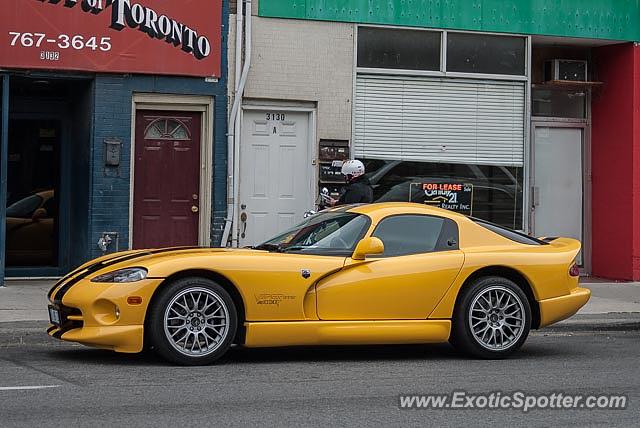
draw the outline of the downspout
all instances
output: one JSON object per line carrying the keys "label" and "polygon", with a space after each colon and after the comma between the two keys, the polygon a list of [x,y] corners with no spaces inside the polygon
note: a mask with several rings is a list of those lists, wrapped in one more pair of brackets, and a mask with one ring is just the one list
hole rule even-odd
{"label": "downspout", "polygon": [[[236,139],[239,128],[240,109],[244,90],[250,66],[251,58],[251,17],[252,15],[251,0],[246,0],[244,3],[247,6],[244,8],[247,12],[244,41],[245,45],[245,59],[241,74],[240,70],[242,51],[243,32],[243,1],[238,1],[236,15],[236,35],[235,58],[235,90],[234,99],[228,123],[228,135],[227,163],[228,171],[227,178],[228,182],[227,191],[227,214],[221,242],[221,246],[227,246],[233,222],[237,215],[235,208],[238,196],[238,179],[237,174],[239,162],[238,163],[239,145]],[[230,246],[234,246],[233,239]]]}
{"label": "downspout", "polygon": [[2,88],[1,109],[1,116],[0,151],[0,242],[0,287],[4,286],[4,279],[6,264],[6,213],[7,191],[8,145],[9,91],[9,74],[0,74]]}

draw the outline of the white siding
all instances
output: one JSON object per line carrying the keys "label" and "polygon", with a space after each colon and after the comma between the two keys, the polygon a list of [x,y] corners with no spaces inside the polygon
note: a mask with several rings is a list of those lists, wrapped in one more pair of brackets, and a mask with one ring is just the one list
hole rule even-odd
{"label": "white siding", "polygon": [[358,75],[356,85],[354,151],[355,157],[514,166],[522,166],[524,159],[525,82],[493,81],[431,77],[405,77],[366,75]]}

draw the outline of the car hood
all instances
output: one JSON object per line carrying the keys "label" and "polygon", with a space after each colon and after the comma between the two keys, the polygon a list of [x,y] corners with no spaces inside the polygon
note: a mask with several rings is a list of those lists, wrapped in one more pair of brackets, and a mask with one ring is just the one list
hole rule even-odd
{"label": "car hood", "polygon": [[248,252],[263,253],[263,251],[248,249],[234,249],[220,248],[198,247],[172,247],[168,248],[131,250],[108,254],[92,260],[80,266],[67,275],[63,279],[71,277],[83,271],[90,275],[130,266],[141,265],[146,265],[158,259],[164,259],[176,256],[188,256],[226,254],[240,252]]}

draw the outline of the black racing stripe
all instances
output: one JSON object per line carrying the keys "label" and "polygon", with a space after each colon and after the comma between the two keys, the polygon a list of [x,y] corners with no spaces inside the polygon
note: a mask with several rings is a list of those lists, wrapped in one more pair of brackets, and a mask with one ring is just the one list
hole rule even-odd
{"label": "black racing stripe", "polygon": [[53,302],[58,305],[62,305],[62,299],[71,287],[91,274],[106,267],[122,262],[132,260],[150,255],[182,250],[197,249],[202,247],[173,247],[161,249],[146,251],[125,256],[104,260],[84,268],[85,272],[79,274],[65,283],[55,295]]}
{"label": "black racing stripe", "polygon": [[52,300],[53,293],[57,287],[85,269],[89,269],[94,266],[121,258],[124,256],[119,256],[115,253],[114,256],[110,258],[101,261],[101,262],[84,267],[82,265],[74,270],[63,277],[58,281],[56,283],[49,291],[47,296],[49,300]]}

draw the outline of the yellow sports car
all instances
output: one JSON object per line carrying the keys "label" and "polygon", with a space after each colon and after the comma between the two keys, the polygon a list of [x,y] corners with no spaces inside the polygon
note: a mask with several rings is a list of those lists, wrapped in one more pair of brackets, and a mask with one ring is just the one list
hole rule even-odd
{"label": "yellow sports car", "polygon": [[139,352],[145,347],[155,349],[161,356],[174,363],[192,365],[213,363],[234,344],[250,347],[309,345],[450,343],[463,352],[482,358],[503,358],[521,347],[531,328],[540,328],[571,316],[588,301],[591,291],[579,287],[579,271],[574,261],[581,247],[578,241],[565,238],[536,239],[484,221],[424,205],[408,203],[385,203],[366,205],[353,205],[324,211],[309,218],[301,224],[254,248],[240,249],[183,248],[131,251],[108,255],[85,264],[63,278],[49,291],[50,335],[60,339],[121,352]]}

